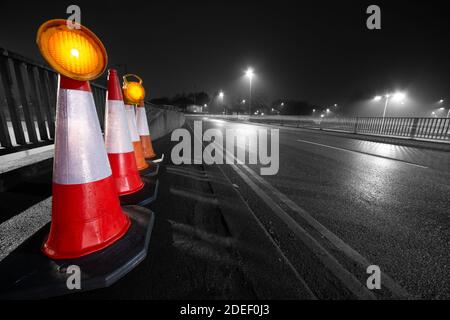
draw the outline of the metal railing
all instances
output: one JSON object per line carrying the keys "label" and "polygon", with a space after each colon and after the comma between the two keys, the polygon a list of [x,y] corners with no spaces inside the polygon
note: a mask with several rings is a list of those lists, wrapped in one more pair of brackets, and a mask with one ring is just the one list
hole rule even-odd
{"label": "metal railing", "polygon": [[307,127],[324,130],[334,130],[354,133],[357,134],[369,134],[396,137],[404,137],[414,139],[423,139],[441,141],[450,141],[450,118],[428,118],[406,117],[389,117],[385,118],[379,117],[361,117],[345,118],[323,119],[308,117],[280,117],[264,118],[252,117],[250,121],[277,124],[285,126]]}
{"label": "metal railing", "polygon": [[[49,68],[20,55],[7,50],[0,47],[0,155],[37,147],[53,143],[55,128],[56,95],[58,76],[56,72]],[[104,117],[106,93],[106,87],[91,82],[91,86],[96,108],[102,130],[104,129]],[[177,110],[172,106],[159,106],[146,102],[146,108],[156,108],[168,110]]]}

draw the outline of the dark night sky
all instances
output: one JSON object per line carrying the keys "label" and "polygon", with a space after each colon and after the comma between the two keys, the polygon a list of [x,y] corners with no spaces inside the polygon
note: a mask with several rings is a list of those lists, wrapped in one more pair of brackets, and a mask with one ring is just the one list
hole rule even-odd
{"label": "dark night sky", "polygon": [[[65,9],[70,4],[78,4],[82,10],[82,23],[93,30],[103,41],[108,51],[110,65],[127,62],[129,71],[143,76],[149,97],[159,97],[196,89],[211,92],[221,89],[235,98],[245,97],[248,85],[241,76],[248,65],[253,66],[257,75],[254,84],[255,95],[275,99],[279,98],[304,99],[319,105],[342,104],[357,96],[368,97],[386,90],[403,89],[421,101],[434,101],[442,97],[450,99],[450,20],[444,2],[432,1],[370,1],[217,1],[126,1],[102,3],[94,1],[62,1],[53,2],[37,1],[29,4],[21,1],[3,1],[0,5],[0,46],[37,60],[41,59],[34,41],[37,27],[49,18],[66,18]],[[382,31],[369,31],[366,27],[366,9],[369,4],[379,4],[382,10]]]}

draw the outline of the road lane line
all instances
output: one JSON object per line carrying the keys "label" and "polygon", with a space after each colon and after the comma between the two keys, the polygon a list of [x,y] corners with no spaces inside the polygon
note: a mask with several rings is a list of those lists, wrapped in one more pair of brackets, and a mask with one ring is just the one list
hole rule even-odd
{"label": "road lane line", "polygon": [[260,198],[286,225],[319,259],[323,265],[331,271],[347,288],[353,294],[360,299],[376,299],[375,295],[371,292],[351,273],[343,266],[319,243],[286,212],[277,204],[258,186],[243,172],[235,165],[230,165],[234,170],[244,181]]}
{"label": "road lane line", "polygon": [[[292,271],[298,280],[303,286],[306,290],[312,300],[317,300],[316,296],[311,290],[308,285],[292,263],[285,254],[273,238],[260,220],[249,206],[245,200],[240,192],[237,192],[237,194],[246,206],[249,211],[253,216],[257,224],[267,238],[274,247],[283,260]],[[232,183],[229,177],[228,177],[220,166],[217,167],[231,185]]]}
{"label": "road lane line", "polygon": [[[318,232],[346,256],[366,270],[369,265],[373,265],[369,261],[324,226],[317,221],[312,216],[265,180],[244,164],[239,165],[246,170],[252,177],[272,192],[276,197],[287,205],[292,210],[296,212],[314,229]],[[301,228],[295,220],[266,194],[265,191],[260,188],[234,164],[230,165],[238,174],[255,192],[263,201],[270,203],[269,207],[274,208],[277,214],[281,214],[286,220],[282,219],[292,231],[292,227],[297,225],[300,229],[299,231],[303,230],[305,234],[315,241],[303,228]],[[381,276],[383,286],[387,288],[396,298],[404,299],[411,298],[410,294],[386,274],[382,272]],[[237,161],[236,157],[229,151],[225,150],[227,157],[231,157],[234,161]],[[333,260],[335,258],[318,243],[318,244]],[[345,272],[349,272],[336,260],[337,264],[343,268]],[[220,145],[216,144],[217,150],[222,150]],[[362,284],[350,273],[360,286]]]}
{"label": "road lane line", "polygon": [[[351,273],[332,255],[304,229],[285,211],[277,204],[258,186],[235,164],[230,164],[232,168],[244,181],[266,204],[286,225],[315,255],[321,262],[353,295],[359,299],[371,300],[377,297]],[[227,150],[225,150],[225,156],[237,161],[236,157]],[[217,149],[222,156],[223,154],[221,147],[215,142],[211,142],[216,145]]]}
{"label": "road lane line", "polygon": [[329,148],[337,150],[345,151],[347,152],[361,154],[370,156],[377,157],[394,161],[402,162],[402,163],[426,169],[428,169],[428,167],[417,164],[402,160],[394,158],[378,155],[373,154],[360,151],[353,150],[337,147],[327,145],[313,142],[305,140],[300,139],[296,139],[296,141],[315,145]]}
{"label": "road lane line", "polygon": [[[298,280],[306,290],[312,300],[317,300],[317,298],[311,290],[303,278],[299,273],[292,263],[281,249],[265,227],[260,220],[256,215],[252,209],[250,208],[240,192],[237,192],[242,201],[246,204],[248,209],[252,215],[258,225],[261,229],[264,234],[272,244],[277,252],[278,252],[283,260],[286,264],[291,270],[297,278]],[[231,185],[231,180],[225,173],[219,165],[218,168],[222,173],[227,180]],[[204,141],[200,140],[199,138],[194,136],[194,139],[196,139],[204,145]],[[188,122],[187,124],[192,131],[194,131],[192,127]],[[222,156],[223,156],[223,152],[219,151]]]}
{"label": "road lane line", "polygon": [[[311,216],[308,212],[303,209],[260,176],[247,166],[245,165],[241,165],[252,177],[264,186],[281,201],[285,204],[292,210],[299,214],[308,224],[323,236],[346,256],[366,270],[369,265],[374,265],[370,262],[358,252],[319,222]],[[390,290],[397,298],[404,299],[411,297],[409,293],[395,282],[392,278],[385,273],[382,272],[382,285]]]}

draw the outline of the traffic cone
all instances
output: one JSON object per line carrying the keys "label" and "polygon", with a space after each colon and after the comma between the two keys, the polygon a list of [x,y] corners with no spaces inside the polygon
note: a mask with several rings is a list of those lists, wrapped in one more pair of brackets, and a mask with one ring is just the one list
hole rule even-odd
{"label": "traffic cone", "polygon": [[137,128],[135,111],[133,105],[125,104],[125,108],[127,116],[128,121],[128,125],[130,132],[134,150],[135,158],[138,170],[140,171],[148,168],[149,164],[145,160],[142,146]]}
{"label": "traffic cone", "polygon": [[141,101],[140,105],[136,109],[136,118],[138,133],[140,137],[141,142],[144,156],[147,159],[152,159],[156,157],[156,155],[153,149],[150,133],[148,125],[145,107],[144,101]]}
{"label": "traffic cone", "polygon": [[41,250],[51,259],[65,259],[78,258],[106,248],[124,236],[130,226],[130,219],[121,209],[115,183],[108,160],[89,82],[73,80],[60,74],[59,81],[55,138],[55,150],[53,176],[52,222],[49,234]]}
{"label": "traffic cone", "polygon": [[115,180],[119,195],[124,195],[136,192],[144,187],[144,183],[141,179],[137,168],[134,150],[129,131],[122,93],[116,69],[110,69],[108,75],[108,86],[105,117],[105,139],[106,149],[111,167],[113,176]]}

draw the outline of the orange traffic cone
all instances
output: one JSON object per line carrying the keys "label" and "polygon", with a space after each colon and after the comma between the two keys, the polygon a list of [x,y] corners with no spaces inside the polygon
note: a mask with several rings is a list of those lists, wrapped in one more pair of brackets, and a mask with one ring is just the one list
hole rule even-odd
{"label": "orange traffic cone", "polygon": [[136,117],[133,105],[125,104],[125,108],[127,116],[128,122],[128,126],[129,128],[134,149],[135,157],[138,170],[140,171],[148,168],[149,164],[145,160],[142,146],[137,128],[136,121]]}
{"label": "orange traffic cone", "polygon": [[105,130],[105,140],[106,148],[112,171],[115,180],[119,195],[123,195],[136,192],[144,187],[144,183],[141,179],[137,168],[134,150],[129,131],[122,93],[119,82],[117,71],[110,68],[108,75],[108,88],[106,105]]}
{"label": "orange traffic cone", "polygon": [[73,80],[60,74],[58,96],[55,139],[55,150],[53,176],[53,196],[52,219],[50,233],[42,248],[43,252],[52,259],[64,259],[77,258],[105,248],[125,235],[130,225],[130,220],[123,212],[120,206],[117,192],[104,144],[89,82]]}
{"label": "orange traffic cone", "polygon": [[136,117],[137,127],[141,142],[143,150],[144,157],[147,159],[152,159],[156,157],[156,155],[153,148],[149,129],[148,124],[146,113],[144,101],[141,101],[140,105],[136,109]]}

